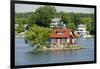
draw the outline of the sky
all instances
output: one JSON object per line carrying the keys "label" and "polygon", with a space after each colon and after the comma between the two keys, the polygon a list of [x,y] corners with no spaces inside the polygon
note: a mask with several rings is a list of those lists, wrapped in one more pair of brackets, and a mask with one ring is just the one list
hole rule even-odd
{"label": "sky", "polygon": [[[63,6],[55,6],[55,7],[58,13],[60,11],[68,12],[81,13],[94,13],[94,8],[85,8],[81,7],[83,8],[77,7],[71,7],[67,6],[69,7],[65,6],[67,7]],[[16,13],[21,12],[33,12],[38,8],[42,6],[43,6],[45,5],[41,5],[27,4],[15,4],[15,12],[18,12]]]}

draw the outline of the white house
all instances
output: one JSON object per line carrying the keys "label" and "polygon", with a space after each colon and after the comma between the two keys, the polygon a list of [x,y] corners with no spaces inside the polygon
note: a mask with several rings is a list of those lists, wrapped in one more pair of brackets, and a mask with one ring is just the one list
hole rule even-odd
{"label": "white house", "polygon": [[77,31],[74,31],[80,35],[80,36],[85,37],[92,37],[89,35],[89,31],[86,30],[86,24],[79,24],[77,28]]}
{"label": "white house", "polygon": [[50,25],[51,28],[58,27],[63,27],[63,28],[67,26],[61,21],[61,18],[55,18],[53,19],[52,20],[52,21]]}

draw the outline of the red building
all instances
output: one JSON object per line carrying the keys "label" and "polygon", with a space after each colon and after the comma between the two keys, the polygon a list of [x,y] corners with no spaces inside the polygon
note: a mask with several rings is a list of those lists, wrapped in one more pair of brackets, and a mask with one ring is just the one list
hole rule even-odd
{"label": "red building", "polygon": [[66,27],[66,29],[60,28],[56,29],[55,28],[51,34],[50,33],[51,43],[51,48],[65,48],[67,46],[76,45],[76,35],[74,33],[71,29],[67,29]]}

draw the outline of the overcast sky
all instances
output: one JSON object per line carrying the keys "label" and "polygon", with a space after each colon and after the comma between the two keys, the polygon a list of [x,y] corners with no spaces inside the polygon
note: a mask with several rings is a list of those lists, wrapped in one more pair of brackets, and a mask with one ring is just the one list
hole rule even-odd
{"label": "overcast sky", "polygon": [[[94,8],[85,8],[81,7],[83,8],[77,7],[69,7],[65,6],[67,7],[59,6],[55,6],[55,7],[58,13],[60,11],[69,12],[82,13],[94,13]],[[34,5],[30,4],[32,5],[28,4],[15,4],[15,12],[30,12],[34,11],[41,6],[44,6],[42,5]]]}

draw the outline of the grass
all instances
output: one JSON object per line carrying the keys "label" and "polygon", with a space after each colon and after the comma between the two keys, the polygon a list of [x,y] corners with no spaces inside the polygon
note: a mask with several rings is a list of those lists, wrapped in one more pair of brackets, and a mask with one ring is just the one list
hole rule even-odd
{"label": "grass", "polygon": [[68,46],[65,48],[72,49],[80,49],[82,47],[80,46]]}

